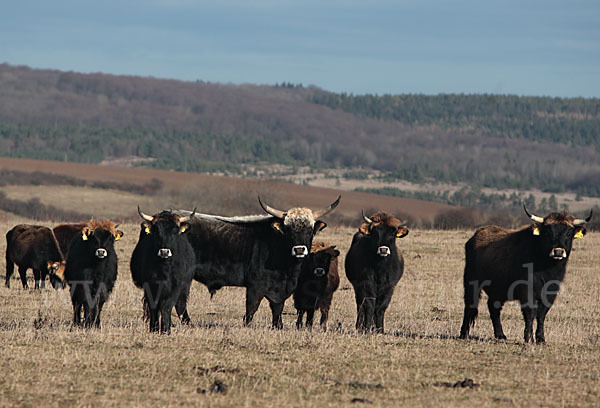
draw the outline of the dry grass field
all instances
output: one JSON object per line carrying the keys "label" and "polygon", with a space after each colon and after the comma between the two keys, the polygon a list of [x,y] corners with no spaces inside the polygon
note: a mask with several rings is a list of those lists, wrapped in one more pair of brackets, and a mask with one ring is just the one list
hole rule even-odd
{"label": "dry grass field", "polygon": [[[189,304],[193,327],[182,327],[177,320],[171,335],[149,334],[142,318],[141,292],[131,282],[128,261],[138,235],[138,225],[124,225],[125,237],[118,243],[119,277],[110,302],[104,307],[102,330],[72,329],[70,303],[67,290],[22,290],[16,277],[10,289],[0,286],[0,406],[233,406],[237,407],[412,406],[474,406],[489,407],[534,406],[596,406],[600,405],[600,276],[595,255],[600,244],[600,234],[590,234],[575,243],[567,279],[546,324],[547,345],[525,345],[522,341],[523,324],[517,304],[508,304],[502,314],[508,341],[495,341],[484,301],[480,306],[480,317],[473,332],[475,338],[467,341],[456,339],[462,318],[462,292],[463,244],[471,233],[466,231],[443,232],[414,230],[399,243],[407,265],[386,316],[386,335],[359,335],[354,331],[355,308],[352,290],[342,271],[340,290],[335,294],[327,332],[294,329],[295,313],[291,300],[286,303],[283,331],[271,330],[268,304],[264,302],[250,328],[243,328],[244,290],[237,287],[220,290],[212,300],[204,287],[194,282]],[[347,251],[354,229],[328,227],[320,237],[338,245],[344,255]],[[452,387],[466,378],[473,379],[474,387]],[[226,386],[226,392],[213,392],[217,380]],[[5,232],[13,223],[1,222],[0,229]],[[1,240],[0,253],[4,253],[5,241]]]}

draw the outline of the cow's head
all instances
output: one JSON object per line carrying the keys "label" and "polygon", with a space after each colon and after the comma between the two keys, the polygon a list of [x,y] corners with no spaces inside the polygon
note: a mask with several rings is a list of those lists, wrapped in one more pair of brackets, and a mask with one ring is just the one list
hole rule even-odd
{"label": "cow's head", "polygon": [[117,229],[118,225],[109,220],[92,220],[81,230],[80,239],[85,242],[84,246],[86,254],[84,255],[92,257],[98,261],[102,261],[109,256],[110,252],[114,252],[114,242],[121,239],[123,236],[123,232]]}
{"label": "cow's head", "polygon": [[378,212],[370,217],[366,217],[363,210],[362,217],[365,222],[359,227],[359,232],[368,239],[369,245],[374,253],[378,256],[384,258],[391,254],[394,247],[396,238],[404,238],[409,232],[408,228],[403,223],[396,218],[383,212]]}
{"label": "cow's head", "polygon": [[64,288],[66,284],[65,281],[64,275],[66,264],[66,260],[60,261],[47,261],[47,267],[49,275],[50,282],[55,289]]}
{"label": "cow's head", "polygon": [[141,234],[145,234],[149,239],[153,246],[153,251],[157,257],[165,261],[171,259],[178,246],[178,241],[182,236],[190,227],[189,220],[194,216],[196,209],[188,216],[182,216],[172,213],[172,211],[163,211],[152,216],[143,213],[138,206],[138,213],[144,220],[141,225],[142,230]]}
{"label": "cow's head", "polygon": [[279,210],[264,204],[259,197],[259,202],[264,211],[276,218],[271,223],[271,228],[283,237],[289,249],[291,256],[296,259],[300,260],[308,255],[312,242],[313,237],[320,231],[325,228],[328,224],[318,219],[336,208],[340,201],[341,197],[340,195],[330,206],[322,210],[313,211],[308,208],[298,207],[290,209],[286,211]]}
{"label": "cow's head", "polygon": [[565,211],[561,213],[553,212],[543,218],[529,213],[524,204],[523,206],[524,210],[527,215],[533,222],[530,228],[535,240],[537,250],[540,256],[546,256],[556,261],[562,261],[567,259],[571,251],[573,239],[579,238],[583,238],[586,232],[585,224],[592,219],[592,210],[586,219],[577,219],[569,214]]}
{"label": "cow's head", "polygon": [[313,243],[312,247],[307,259],[305,260],[306,268],[313,277],[320,278],[326,278],[327,274],[328,274],[331,261],[338,257],[340,254],[339,250],[335,249],[335,245],[332,245],[322,242]]}

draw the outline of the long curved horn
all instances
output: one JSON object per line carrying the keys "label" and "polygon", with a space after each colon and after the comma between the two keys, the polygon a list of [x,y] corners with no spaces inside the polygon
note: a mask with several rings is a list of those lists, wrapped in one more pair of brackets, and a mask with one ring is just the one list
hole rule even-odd
{"label": "long curved horn", "polygon": [[580,226],[585,224],[591,220],[593,215],[593,210],[590,210],[590,215],[585,219],[575,219],[573,223],[575,227],[576,226]]}
{"label": "long curved horn", "polygon": [[360,210],[362,211],[362,216],[364,221],[370,224],[371,223],[374,221],[372,220],[365,215],[364,210],[365,209]]}
{"label": "long curved horn", "polygon": [[276,209],[264,204],[263,203],[260,198],[260,196],[258,196],[258,200],[260,205],[264,211],[271,215],[280,219],[286,218],[285,217],[285,212]]}
{"label": "long curved horn", "polygon": [[341,199],[341,195],[338,196],[338,197],[330,206],[323,210],[318,210],[313,212],[313,216],[315,220],[319,218],[324,216],[335,209],[338,205]]}
{"label": "long curved horn", "polygon": [[194,217],[195,213],[196,213],[197,207],[195,207],[191,214],[188,216],[181,217],[179,221],[180,223],[189,221],[190,219]]}
{"label": "long curved horn", "polygon": [[530,214],[526,208],[525,203],[523,203],[523,207],[525,212],[529,218],[533,221],[537,223],[543,223],[544,221],[545,220],[541,217],[537,216],[533,214]]}
{"label": "long curved horn", "polygon": [[145,220],[151,222],[153,221],[154,217],[150,216],[146,214],[141,211],[139,205],[138,206],[138,214]]}

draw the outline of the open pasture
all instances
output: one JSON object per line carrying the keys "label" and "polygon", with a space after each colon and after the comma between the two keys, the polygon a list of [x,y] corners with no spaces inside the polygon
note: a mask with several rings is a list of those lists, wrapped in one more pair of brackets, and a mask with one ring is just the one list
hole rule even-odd
{"label": "open pasture", "polygon": [[[514,302],[506,305],[502,316],[508,341],[495,341],[484,299],[479,306],[480,313],[470,341],[457,339],[462,319],[462,277],[464,245],[472,231],[413,231],[398,242],[407,264],[386,316],[386,335],[358,335],[354,329],[356,313],[353,291],[344,274],[343,261],[355,229],[328,227],[317,237],[336,244],[342,253],[340,261],[341,284],[333,299],[328,332],[295,330],[295,312],[291,298],[286,303],[283,331],[270,330],[270,311],[265,300],[250,327],[243,328],[244,289],[223,287],[212,299],[204,286],[194,282],[188,305],[194,326],[182,328],[177,318],[171,335],[149,334],[142,316],[142,292],[132,285],[128,260],[139,235],[139,224],[122,225],[125,237],[115,244],[119,255],[119,276],[110,301],[104,306],[102,330],[72,329],[72,310],[67,290],[23,291],[16,277],[10,290],[0,286],[0,406],[257,406],[268,407],[293,406],[472,406],[499,407],[522,406],[597,406],[600,400],[600,276],[596,256],[600,235],[594,232],[575,242],[564,287],[546,322],[546,345],[525,345],[522,341],[523,324],[519,307]],[[5,232],[17,222],[1,221],[0,230]],[[466,378],[473,379],[474,385],[454,386]],[[6,243],[1,239],[0,253],[4,253]]]}

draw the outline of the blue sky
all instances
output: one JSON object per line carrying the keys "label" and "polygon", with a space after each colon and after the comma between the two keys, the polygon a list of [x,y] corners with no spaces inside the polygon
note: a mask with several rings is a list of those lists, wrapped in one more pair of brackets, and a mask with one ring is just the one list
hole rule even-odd
{"label": "blue sky", "polygon": [[499,93],[503,94],[600,97],[600,0],[542,1],[512,0],[501,1],[473,0],[424,1],[414,0],[333,0],[261,0],[253,1],[231,0],[199,1],[187,0],[98,0],[3,1],[0,16],[0,63],[83,72],[100,72],[216,82],[273,84],[282,81],[316,86],[336,92],[369,93]]}

